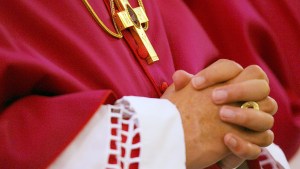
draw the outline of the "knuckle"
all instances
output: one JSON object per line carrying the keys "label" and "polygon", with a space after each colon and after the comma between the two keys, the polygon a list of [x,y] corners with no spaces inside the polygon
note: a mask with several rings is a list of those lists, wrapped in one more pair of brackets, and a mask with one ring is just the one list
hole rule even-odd
{"label": "knuckle", "polygon": [[269,130],[264,133],[262,138],[262,142],[260,146],[265,147],[269,146],[273,141],[274,139],[274,135],[272,131],[270,130]]}
{"label": "knuckle", "polygon": [[228,59],[220,59],[215,62],[219,62],[217,63],[232,61]]}
{"label": "knuckle", "polygon": [[230,60],[227,59],[220,59],[216,61],[211,65],[218,65],[226,63]]}
{"label": "knuckle", "polygon": [[273,116],[270,115],[269,118],[269,124],[268,128],[271,129],[273,127],[274,123],[274,121],[275,121]]}
{"label": "knuckle", "polygon": [[255,74],[259,75],[263,73],[263,71],[260,66],[256,65],[251,65],[247,67],[246,66],[246,70],[254,74]]}
{"label": "knuckle", "polygon": [[248,159],[251,160],[257,159],[260,155],[261,151],[261,149],[259,146],[251,155],[251,157],[250,155]]}
{"label": "knuckle", "polygon": [[235,67],[236,68],[243,69],[241,65],[238,63],[232,60],[226,59],[219,59],[217,62],[217,63],[228,64]]}
{"label": "knuckle", "polygon": [[274,124],[274,119],[272,115],[266,114],[265,114],[267,119],[263,124],[265,125],[259,130],[262,131],[266,131],[272,128]]}
{"label": "knuckle", "polygon": [[269,95],[270,93],[270,87],[267,81],[264,81],[266,85],[266,95]]}
{"label": "knuckle", "polygon": [[270,93],[270,88],[269,83],[265,80],[261,80],[261,82],[262,88],[264,93],[263,93],[266,98]]}
{"label": "knuckle", "polygon": [[272,107],[271,115],[274,115],[278,110],[278,105],[275,99],[274,99],[270,97],[268,98],[270,98],[271,106],[269,107]]}
{"label": "knuckle", "polygon": [[259,106],[260,104],[261,110],[261,111],[265,112],[273,116],[277,111],[278,110],[278,106],[276,101],[272,98],[269,96],[267,96],[267,97],[260,101]]}
{"label": "knuckle", "polygon": [[264,79],[268,81],[267,75],[266,74],[260,66],[256,65],[252,65],[248,66],[245,70],[247,70],[249,73],[254,74],[255,77],[259,79]]}
{"label": "knuckle", "polygon": [[208,71],[206,68],[202,73],[201,75],[205,78],[206,83],[211,84],[215,83],[214,82],[214,78],[213,80],[214,74],[212,74],[213,72],[212,71]]}
{"label": "knuckle", "polygon": [[217,82],[227,81],[238,75],[244,69],[239,64],[231,60],[225,59],[221,59],[214,63],[215,64],[210,65],[208,69],[206,69],[205,74],[206,80],[212,84],[216,83]]}
{"label": "knuckle", "polygon": [[238,156],[243,159],[254,159],[258,157],[260,153],[261,152],[256,150],[258,149],[251,144],[252,143],[247,143],[247,144],[241,147],[240,148],[238,152]]}
{"label": "knuckle", "polygon": [[243,69],[243,67],[238,63],[232,60],[226,60],[226,61],[229,66],[229,67],[233,68],[238,71],[242,71]]}

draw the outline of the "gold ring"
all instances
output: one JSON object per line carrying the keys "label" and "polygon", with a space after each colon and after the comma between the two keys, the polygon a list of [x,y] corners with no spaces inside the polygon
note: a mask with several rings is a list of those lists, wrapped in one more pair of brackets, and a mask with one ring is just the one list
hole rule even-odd
{"label": "gold ring", "polygon": [[259,110],[259,106],[257,102],[251,101],[247,101],[249,102],[245,102],[241,107],[242,108],[249,109],[247,108],[252,108],[256,110]]}

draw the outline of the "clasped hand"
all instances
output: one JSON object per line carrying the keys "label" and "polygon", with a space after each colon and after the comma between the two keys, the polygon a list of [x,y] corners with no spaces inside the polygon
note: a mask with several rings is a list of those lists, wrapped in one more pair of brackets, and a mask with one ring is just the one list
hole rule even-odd
{"label": "clasped hand", "polygon": [[[194,76],[183,71],[177,71],[173,76],[174,83],[170,86],[161,98],[169,100],[176,105],[181,115],[185,136],[186,152],[187,162],[186,164],[188,169],[198,168],[204,168],[217,162],[223,168],[233,168],[239,166],[244,160],[257,158],[261,151],[261,147],[269,146],[273,141],[274,136],[271,130],[274,121],[273,116],[277,109],[277,104],[275,100],[268,96],[270,91],[268,79],[265,73],[257,66],[250,66],[244,69],[238,64],[232,61],[222,59],[214,63]],[[260,110],[248,109],[239,108],[244,101],[255,101],[260,105]]]}

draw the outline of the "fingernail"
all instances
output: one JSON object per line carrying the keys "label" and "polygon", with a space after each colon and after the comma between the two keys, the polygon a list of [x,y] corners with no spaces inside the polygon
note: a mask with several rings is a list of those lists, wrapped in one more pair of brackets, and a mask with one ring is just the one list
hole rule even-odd
{"label": "fingernail", "polygon": [[229,145],[232,147],[236,147],[237,145],[237,140],[235,138],[231,137],[228,141]]}
{"label": "fingernail", "polygon": [[228,95],[227,91],[223,90],[216,90],[214,91],[213,92],[213,100],[217,103],[221,103],[226,100],[226,99],[228,96]]}
{"label": "fingernail", "polygon": [[192,80],[192,84],[194,88],[199,88],[203,83],[204,85],[205,79],[205,78],[201,76],[197,76],[199,77],[194,77]]}
{"label": "fingernail", "polygon": [[231,110],[226,108],[222,108],[220,111],[220,114],[222,118],[227,119],[233,119],[236,115],[236,113],[235,112]]}

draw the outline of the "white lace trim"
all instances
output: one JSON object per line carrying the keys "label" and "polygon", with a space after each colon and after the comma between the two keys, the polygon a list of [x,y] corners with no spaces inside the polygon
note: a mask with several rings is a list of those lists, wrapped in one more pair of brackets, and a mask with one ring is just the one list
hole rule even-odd
{"label": "white lace trim", "polygon": [[266,148],[262,148],[262,151],[259,158],[259,161],[261,168],[276,169],[284,169],[284,168],[281,164],[276,161]]}
{"label": "white lace trim", "polygon": [[132,164],[139,164],[140,160],[140,157],[132,157],[132,151],[140,151],[141,147],[140,142],[135,143],[134,138],[140,136],[140,131],[137,116],[135,112],[130,106],[129,102],[124,100],[120,100],[114,106],[110,105],[108,107],[110,114],[111,123],[110,121],[111,134],[110,147],[108,154],[109,154],[109,159],[106,166],[107,169],[129,169]]}

